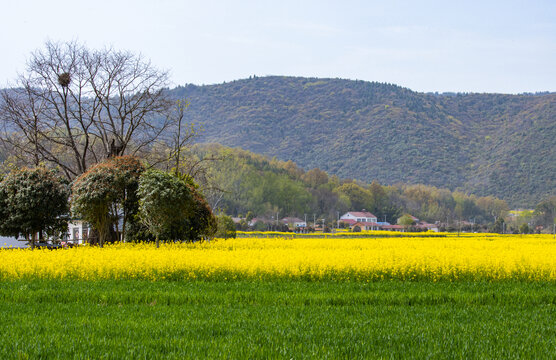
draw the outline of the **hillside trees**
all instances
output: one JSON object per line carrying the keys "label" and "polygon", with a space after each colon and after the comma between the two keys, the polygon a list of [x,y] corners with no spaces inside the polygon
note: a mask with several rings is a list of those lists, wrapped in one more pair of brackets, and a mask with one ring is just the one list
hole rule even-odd
{"label": "hillside trees", "polygon": [[301,181],[297,179],[299,170],[290,164],[266,159],[264,157],[237,149],[230,149],[220,146],[211,145],[195,147],[193,152],[198,154],[199,158],[207,158],[218,157],[221,161],[209,162],[207,174],[223,190],[219,197],[208,197],[219,201],[210,201],[214,204],[218,204],[218,208],[236,214],[251,211],[257,214],[276,213],[277,210],[285,216],[292,214],[307,212],[312,201],[312,197],[310,192]]}
{"label": "hillside trees", "polygon": [[213,85],[179,87],[171,91],[177,97],[186,95],[191,104],[187,118],[204,126],[206,130],[201,136],[203,142],[218,143],[296,162],[299,166],[308,170],[316,167],[344,178],[354,178],[368,183],[375,179],[382,184],[418,183],[485,196],[491,195],[506,200],[513,207],[532,207],[541,200],[553,195],[556,187],[556,148],[553,144],[556,133],[556,94],[529,95],[481,94],[424,94],[394,85],[350,80],[272,76]]}
{"label": "hillside trees", "polygon": [[325,172],[317,168],[313,168],[315,169],[310,170],[303,174],[302,178],[304,182],[311,186],[313,188],[317,188],[321,185],[327,184],[328,182],[328,174]]}
{"label": "hillside trees", "polygon": [[233,215],[244,214],[250,210],[258,216],[273,216],[278,212],[283,216],[297,216],[303,218],[303,214],[314,215],[332,221],[336,220],[338,214],[351,210],[367,209],[383,221],[394,222],[406,212],[427,222],[453,223],[457,220],[487,224],[494,222],[494,216],[505,216],[509,207],[505,201],[493,197],[477,198],[476,196],[425,185],[411,185],[401,184],[385,186],[376,181],[368,184],[352,180],[341,180],[335,176],[329,176],[324,170],[314,169],[304,172],[293,163],[271,159],[243,150],[211,144],[194,146],[191,152],[200,158],[215,155],[224,160],[208,164],[208,172],[224,190],[218,203],[221,210]]}
{"label": "hillside trees", "polygon": [[24,163],[36,164],[43,162],[58,166],[70,180],[86,172],[91,165],[107,157],[128,154],[138,154],[162,136],[171,123],[171,117],[165,116],[172,105],[165,91],[169,81],[167,72],[155,68],[149,61],[129,52],[115,50],[110,48],[102,50],[91,50],[76,42],[59,43],[47,42],[45,48],[32,53],[25,72],[16,80],[11,89],[1,91],[0,117],[3,123],[1,138],[7,147],[14,150],[12,155]]}
{"label": "hillside trees", "polygon": [[509,210],[508,204],[504,200],[498,199],[492,196],[487,196],[485,197],[481,197],[476,200],[476,203],[479,209],[480,209],[484,212],[486,216],[486,220],[493,221],[497,218],[506,216]]}
{"label": "hillside trees", "polygon": [[373,207],[373,201],[372,194],[368,190],[354,182],[347,182],[338,187],[335,191],[340,194],[344,195],[348,198],[351,205],[352,210],[360,211],[364,209],[369,210]]}
{"label": "hillside trees", "polygon": [[0,235],[17,237],[24,236],[30,243],[31,248],[34,248],[37,236],[41,239],[48,235],[57,236],[67,231],[67,225],[69,209],[68,204],[68,198],[70,194],[68,182],[53,172],[42,167],[32,169],[14,170],[2,179],[0,183]]}

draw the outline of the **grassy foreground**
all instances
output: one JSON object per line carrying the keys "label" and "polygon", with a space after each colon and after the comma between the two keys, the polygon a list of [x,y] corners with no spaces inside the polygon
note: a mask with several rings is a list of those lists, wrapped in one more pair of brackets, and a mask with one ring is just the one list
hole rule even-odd
{"label": "grassy foreground", "polygon": [[277,280],[257,281],[174,281],[116,280],[78,281],[52,280],[13,280],[0,282],[0,358],[93,358],[97,359],[150,358],[459,358],[554,358],[556,346],[556,286],[554,282],[486,281],[435,282],[379,281],[375,282],[323,281],[318,282]]}

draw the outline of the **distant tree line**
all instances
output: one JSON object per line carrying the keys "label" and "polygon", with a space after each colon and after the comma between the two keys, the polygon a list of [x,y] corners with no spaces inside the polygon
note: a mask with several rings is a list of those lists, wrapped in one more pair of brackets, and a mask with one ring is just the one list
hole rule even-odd
{"label": "distant tree line", "polygon": [[[430,222],[439,222],[445,230],[456,231],[461,228],[468,230],[492,230],[496,220],[509,218],[509,207],[506,201],[490,196],[481,197],[459,191],[453,191],[420,184],[415,185],[399,184],[386,186],[374,181],[369,184],[351,179],[341,179],[336,176],[330,176],[324,171],[317,168],[305,171],[291,161],[285,162],[269,158],[243,150],[212,144],[194,146],[188,157],[199,159],[219,157],[220,161],[209,162],[207,176],[219,185],[223,192],[208,195],[208,200],[214,207],[234,216],[243,215],[275,217],[278,212],[280,217],[295,216],[303,219],[306,214],[311,221],[315,217],[320,219],[325,218],[328,225],[334,228],[338,216],[348,211],[359,211],[364,209],[376,215],[380,221],[395,223],[403,215],[408,213],[422,220]],[[540,202],[529,222],[532,232],[537,225],[546,228],[553,223],[554,217],[553,197]],[[519,231],[519,225],[509,224],[505,231]]]}

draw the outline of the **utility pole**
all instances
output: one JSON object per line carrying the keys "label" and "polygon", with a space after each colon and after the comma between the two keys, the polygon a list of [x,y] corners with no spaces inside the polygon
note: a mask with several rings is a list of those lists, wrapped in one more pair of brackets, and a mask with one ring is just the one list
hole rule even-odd
{"label": "utility pole", "polygon": [[316,229],[316,214],[313,214],[314,221],[313,222],[313,226],[314,224],[313,228]]}

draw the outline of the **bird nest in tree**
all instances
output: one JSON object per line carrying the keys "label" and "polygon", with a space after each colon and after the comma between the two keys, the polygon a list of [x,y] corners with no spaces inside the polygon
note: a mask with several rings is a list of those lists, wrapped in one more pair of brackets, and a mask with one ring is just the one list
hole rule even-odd
{"label": "bird nest in tree", "polygon": [[70,76],[70,74],[66,72],[67,73],[63,73],[58,76],[58,83],[63,87],[68,87],[71,79]]}

